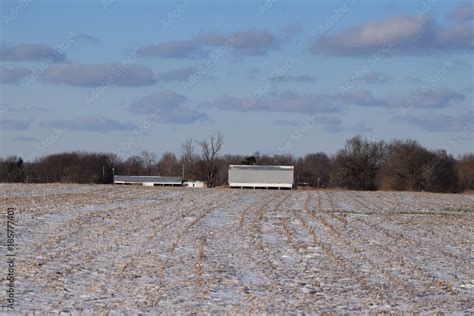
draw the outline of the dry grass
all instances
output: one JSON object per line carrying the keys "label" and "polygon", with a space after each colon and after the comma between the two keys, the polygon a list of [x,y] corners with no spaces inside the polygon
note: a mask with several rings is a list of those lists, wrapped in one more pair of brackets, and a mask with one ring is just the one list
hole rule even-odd
{"label": "dry grass", "polygon": [[292,234],[289,228],[289,222],[288,218],[285,218],[281,220],[282,224],[282,228],[285,235],[289,244],[290,243],[292,242]]}
{"label": "dry grass", "polygon": [[204,285],[203,274],[204,268],[205,248],[205,240],[201,239],[198,246],[197,251],[197,261],[195,265],[195,267],[196,271],[195,271],[197,282],[198,287],[203,287]]}

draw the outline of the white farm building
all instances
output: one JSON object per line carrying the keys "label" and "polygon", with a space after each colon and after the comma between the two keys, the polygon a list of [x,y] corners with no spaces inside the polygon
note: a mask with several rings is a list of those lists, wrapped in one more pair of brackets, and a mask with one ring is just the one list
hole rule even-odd
{"label": "white farm building", "polygon": [[281,166],[259,165],[230,165],[228,173],[229,188],[251,188],[255,189],[257,188],[272,189],[294,189],[294,166]]}
{"label": "white farm building", "polygon": [[183,186],[191,188],[205,188],[206,186],[206,184],[202,181],[185,181],[183,184]]}
{"label": "white farm building", "polygon": [[114,184],[131,185],[154,186],[183,186],[183,179],[180,177],[174,177],[152,176],[136,176],[114,175]]}

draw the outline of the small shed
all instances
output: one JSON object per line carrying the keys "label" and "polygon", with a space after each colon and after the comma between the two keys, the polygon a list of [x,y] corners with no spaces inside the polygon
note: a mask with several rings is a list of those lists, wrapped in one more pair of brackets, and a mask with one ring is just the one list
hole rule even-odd
{"label": "small shed", "polygon": [[294,166],[283,166],[261,165],[230,165],[228,174],[229,188],[250,188],[257,189],[255,188],[274,189],[294,189]]}
{"label": "small shed", "polygon": [[187,181],[183,183],[183,186],[193,188],[205,188],[205,182],[201,181]]}
{"label": "small shed", "polygon": [[183,179],[180,177],[175,177],[153,176],[136,176],[114,175],[114,184],[131,185],[155,186],[183,186]]}

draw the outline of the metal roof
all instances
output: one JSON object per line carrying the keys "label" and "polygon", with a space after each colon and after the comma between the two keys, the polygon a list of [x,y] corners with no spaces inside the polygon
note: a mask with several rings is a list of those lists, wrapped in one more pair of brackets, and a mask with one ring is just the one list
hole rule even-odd
{"label": "metal roof", "polygon": [[142,183],[148,182],[157,183],[177,183],[181,184],[184,180],[180,177],[176,177],[154,176],[131,176],[119,175],[115,175],[114,180],[115,181],[127,182]]}
{"label": "metal roof", "polygon": [[262,187],[269,188],[273,187],[278,188],[292,188],[294,180],[294,167],[292,166],[254,165],[230,165],[228,173],[228,182],[230,187]]}
{"label": "metal roof", "polygon": [[294,166],[286,166],[268,165],[229,165],[229,169],[246,170],[294,170]]}

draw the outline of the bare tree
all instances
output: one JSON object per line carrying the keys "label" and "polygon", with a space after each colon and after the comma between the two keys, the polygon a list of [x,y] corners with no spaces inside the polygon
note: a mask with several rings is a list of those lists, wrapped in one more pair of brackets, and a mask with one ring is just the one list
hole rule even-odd
{"label": "bare tree", "polygon": [[157,159],[157,155],[154,153],[149,152],[147,151],[143,151],[141,154],[142,160],[143,158],[144,165],[147,171],[148,175],[151,175],[151,170],[154,165],[155,164]]}
{"label": "bare tree", "polygon": [[133,155],[125,160],[120,169],[120,167],[116,170],[120,173],[118,174],[123,173],[129,175],[143,175],[144,169],[144,162],[142,157],[135,155]]}
{"label": "bare tree", "polygon": [[418,191],[423,190],[423,166],[427,164],[434,156],[425,148],[413,140],[408,139],[406,140],[394,140],[390,145],[386,161],[382,165],[378,175],[380,188],[384,190],[410,190]]}
{"label": "bare tree", "polygon": [[182,158],[186,163],[190,163],[194,161],[196,157],[194,146],[194,142],[193,139],[187,139],[182,145]]}
{"label": "bare tree", "polygon": [[194,180],[201,179],[200,168],[199,169],[200,161],[199,157],[195,151],[195,145],[194,147],[195,141],[192,139],[187,139],[182,145],[182,153],[181,157],[180,162],[184,171],[184,177],[187,179],[192,179]]}
{"label": "bare tree", "polygon": [[460,158],[457,164],[457,169],[459,181],[459,187],[460,191],[474,190],[474,154],[466,154],[461,157]]}
{"label": "bare tree", "polygon": [[346,141],[346,146],[335,155],[334,166],[332,170],[331,179],[332,183],[339,187],[358,190],[373,190],[377,189],[377,177],[380,166],[385,158],[387,150],[387,146],[383,141],[375,142],[364,139],[360,136],[356,136]]}
{"label": "bare tree", "polygon": [[453,193],[458,191],[459,187],[459,179],[456,170],[456,160],[444,150],[437,150],[430,153],[434,157],[427,164],[423,166],[423,186],[424,190],[432,192],[448,192]]}
{"label": "bare tree", "polygon": [[311,187],[315,187],[322,186],[327,187],[329,184],[331,168],[331,160],[325,153],[319,152],[320,153],[308,154],[304,157],[299,159],[296,165],[298,173],[298,178],[299,182],[308,183]]}
{"label": "bare tree", "polygon": [[216,164],[216,160],[221,149],[223,144],[223,136],[219,133],[215,133],[210,136],[208,140],[204,140],[199,142],[198,143],[201,149],[201,153],[202,159],[205,164],[205,168],[207,176],[207,182],[209,187],[215,187],[215,176],[218,169]]}
{"label": "bare tree", "polygon": [[159,169],[161,174],[165,176],[177,176],[179,173],[179,165],[178,160],[175,155],[175,154],[169,152],[165,152],[167,153],[164,153],[160,160],[158,164]]}

